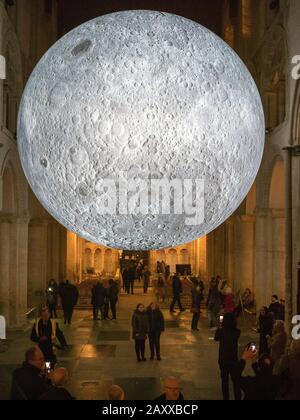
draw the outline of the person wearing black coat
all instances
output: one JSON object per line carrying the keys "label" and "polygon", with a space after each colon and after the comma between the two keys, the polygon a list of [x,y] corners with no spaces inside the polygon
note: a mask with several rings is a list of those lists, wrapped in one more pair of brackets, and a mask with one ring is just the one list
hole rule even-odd
{"label": "person wearing black coat", "polygon": [[272,337],[273,331],[274,319],[272,313],[269,313],[268,309],[267,307],[263,307],[260,313],[260,314],[258,322],[259,326],[258,331],[260,335],[259,351],[259,355],[268,354],[270,354],[270,350],[267,337]]}
{"label": "person wearing black coat", "polygon": [[11,400],[38,400],[40,396],[49,390],[51,384],[44,373],[45,361],[42,351],[37,347],[33,347],[26,352],[25,361],[21,368],[16,369],[13,373],[11,391]]}
{"label": "person wearing black coat", "polygon": [[93,306],[93,319],[96,320],[98,319],[98,314],[100,309],[102,319],[103,317],[103,309],[105,294],[105,290],[102,284],[103,283],[97,282],[97,284],[93,286],[92,291],[92,297],[91,302]]}
{"label": "person wearing black coat", "polygon": [[[136,278],[136,270],[134,264],[132,263],[129,268],[128,271],[129,286],[129,290],[130,290],[132,295],[134,294],[134,282]],[[127,292],[129,293],[129,291]]]}
{"label": "person wearing black coat", "polygon": [[215,336],[215,341],[220,342],[219,351],[219,363],[221,374],[223,398],[226,402],[230,399],[229,388],[229,375],[231,378],[233,383],[234,389],[235,400],[241,400],[241,393],[239,385],[239,373],[237,368],[238,360],[238,343],[240,335],[240,330],[237,328],[235,315],[231,313],[225,313],[223,320],[222,327],[217,330]]}
{"label": "person wearing black coat", "polygon": [[282,309],[277,295],[274,295],[273,294],[271,303],[269,307],[269,312],[274,314],[275,320],[283,320],[282,317]]}
{"label": "person wearing black coat", "polygon": [[160,341],[161,333],[165,330],[164,319],[163,314],[157,304],[151,303],[146,312],[148,317],[149,327],[149,342],[151,355],[150,359],[154,361],[155,352],[156,354],[157,360],[161,360],[160,349]]}
{"label": "person wearing black coat", "polygon": [[[258,356],[257,351],[254,351],[248,346],[238,364],[238,368],[240,377],[239,384],[240,382],[240,387],[244,394],[244,400],[249,401],[274,401],[279,397],[281,385],[279,376],[273,375],[274,363],[270,355],[263,355],[256,361]],[[242,373],[245,368],[247,360],[252,362],[252,366],[255,376],[242,376]]]}
{"label": "person wearing black coat", "polygon": [[122,274],[123,282],[126,294],[130,294],[130,281],[132,273],[129,268],[130,267],[126,267],[123,271]]}
{"label": "person wearing black coat", "polygon": [[139,304],[133,314],[132,319],[132,336],[135,341],[135,349],[138,362],[146,361],[145,354],[145,342],[147,338],[149,331],[149,323],[147,314],[145,310],[144,305]]}
{"label": "person wearing black coat", "polygon": [[112,279],[110,279],[109,282],[108,293],[108,297],[111,310],[112,314],[112,320],[116,320],[116,307],[118,300],[119,292],[119,288],[117,283]]}
{"label": "person wearing black coat", "polygon": [[173,292],[173,300],[170,307],[170,312],[175,312],[174,309],[176,303],[177,303],[181,313],[182,311],[183,313],[184,309],[181,303],[180,296],[182,292],[182,284],[180,279],[178,275],[177,274],[173,276],[172,286]]}
{"label": "person wearing black coat", "polygon": [[194,286],[191,293],[192,293],[192,302],[191,311],[193,314],[191,326],[192,331],[199,331],[198,327],[198,323],[200,318],[201,307],[201,303],[203,299],[203,292],[204,286],[203,288],[203,283],[198,281],[194,283]]}
{"label": "person wearing black coat", "polygon": [[71,324],[72,317],[74,309],[78,301],[79,297],[79,295],[77,287],[71,284],[70,284],[68,280],[66,280],[66,281],[62,286],[60,289],[60,295],[63,309],[64,313],[64,323],[67,324],[65,323]]}

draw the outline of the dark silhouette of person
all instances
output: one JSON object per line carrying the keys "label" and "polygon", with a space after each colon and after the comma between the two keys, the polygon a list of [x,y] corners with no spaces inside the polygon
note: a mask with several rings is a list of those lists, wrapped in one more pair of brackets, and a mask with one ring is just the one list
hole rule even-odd
{"label": "dark silhouette of person", "polygon": [[217,329],[214,340],[220,342],[219,351],[219,365],[221,373],[223,399],[226,401],[230,399],[229,388],[229,375],[231,378],[233,383],[234,389],[235,400],[241,400],[241,393],[239,383],[239,373],[237,368],[238,362],[238,344],[240,335],[240,331],[237,327],[236,316],[232,313],[225,313],[223,321],[222,328]]}
{"label": "dark silhouette of person", "polygon": [[175,312],[174,309],[176,303],[177,303],[181,313],[182,311],[183,313],[184,309],[182,306],[180,296],[183,290],[182,287],[182,283],[178,275],[177,274],[173,276],[172,286],[173,292],[173,299],[170,308],[170,312]]}

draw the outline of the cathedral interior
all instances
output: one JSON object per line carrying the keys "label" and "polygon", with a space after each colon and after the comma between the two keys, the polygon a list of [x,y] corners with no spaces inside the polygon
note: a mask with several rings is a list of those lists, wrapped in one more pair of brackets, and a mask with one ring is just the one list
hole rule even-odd
{"label": "cathedral interior", "polygon": [[[66,279],[77,287],[80,295],[71,330],[63,326],[70,349],[68,354],[59,351],[58,359],[71,373],[71,390],[80,399],[104,399],[106,387],[115,382],[127,389],[127,399],[152,399],[159,390],[162,378],[169,375],[182,378],[184,393],[192,399],[220,399],[221,386],[213,379],[217,366],[217,350],[211,340],[211,332],[206,325],[205,315],[201,316],[201,335],[196,337],[188,331],[191,314],[188,309],[180,318],[174,318],[166,311],[166,329],[162,349],[165,360],[153,369],[145,364],[136,372],[129,336],[131,312],[141,300],[149,305],[155,294],[158,261],[163,261],[172,275],[183,267],[192,275],[203,280],[207,296],[210,278],[218,276],[226,280],[235,295],[250,289],[255,298],[255,315],[264,306],[270,306],[272,294],[285,302],[285,325],[291,332],[293,316],[300,313],[300,74],[295,71],[300,53],[300,5],[298,0],[215,0],[211,1],[147,0],[62,0],[0,0],[0,53],[6,60],[6,73],[0,82],[0,313],[6,320],[7,338],[0,356],[0,399],[8,399],[7,388],[12,370],[21,363],[26,349],[30,347],[29,328],[43,301],[49,280],[53,279],[58,283]],[[40,204],[26,180],[20,161],[17,146],[17,116],[22,92],[35,66],[47,50],[61,37],[82,23],[101,15],[117,11],[133,9],[161,10],[192,19],[208,28],[224,40],[245,63],[256,83],[263,103],[266,127],[264,156],[257,178],[244,202],[228,220],[212,232],[190,243],[167,249],[144,252],[127,252],[92,243],[80,237],[59,224]],[[120,282],[124,262],[146,260],[151,274],[150,288],[147,295],[143,295],[142,286],[136,282],[136,293],[132,297],[121,292],[118,324],[93,323],[91,316],[90,293],[91,282],[101,278],[113,278]],[[256,319],[247,313],[242,322],[243,342],[255,341],[252,336]],[[188,296],[183,296],[184,305],[190,305]]]}

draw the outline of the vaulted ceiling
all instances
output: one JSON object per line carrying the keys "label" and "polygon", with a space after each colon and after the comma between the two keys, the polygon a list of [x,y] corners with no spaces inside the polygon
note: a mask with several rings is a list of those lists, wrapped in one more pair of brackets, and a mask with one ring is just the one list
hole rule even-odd
{"label": "vaulted ceiling", "polygon": [[101,15],[122,10],[143,9],[163,11],[173,13],[195,20],[218,34],[221,34],[221,27],[222,5],[225,0],[134,0],[65,0],[58,1],[59,9],[59,29],[60,35],[62,35],[84,22]]}

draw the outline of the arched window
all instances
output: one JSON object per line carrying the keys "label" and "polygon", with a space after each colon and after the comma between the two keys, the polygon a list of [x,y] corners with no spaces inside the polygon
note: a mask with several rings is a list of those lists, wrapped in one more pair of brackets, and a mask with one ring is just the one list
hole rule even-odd
{"label": "arched window", "polygon": [[95,270],[98,274],[99,273],[102,271],[102,253],[100,248],[96,249],[94,257],[94,262]]}
{"label": "arched window", "polygon": [[176,271],[176,264],[178,264],[178,259],[177,250],[175,249],[171,249],[168,251],[167,258],[167,263],[170,267],[170,273],[175,273]]}
{"label": "arched window", "polygon": [[3,204],[2,209],[3,213],[13,214],[14,213],[16,209],[15,196],[15,186],[13,174],[12,170],[9,165],[7,165],[4,171],[3,178],[3,183],[2,198]]}
{"label": "arched window", "polygon": [[94,266],[92,259],[92,252],[90,248],[86,248],[85,250],[84,259],[84,269],[85,273],[88,269],[92,269]]}
{"label": "arched window", "polygon": [[184,264],[185,265],[190,263],[190,258],[189,253],[187,249],[182,249],[180,252],[180,264]]}
{"label": "arched window", "polygon": [[104,273],[108,275],[112,275],[113,273],[113,256],[112,251],[111,249],[107,249],[105,250],[104,259]]}

